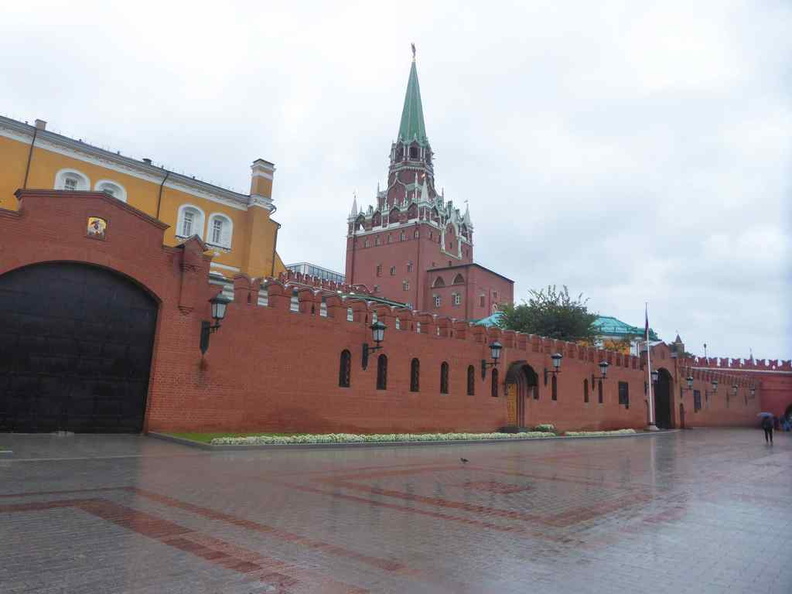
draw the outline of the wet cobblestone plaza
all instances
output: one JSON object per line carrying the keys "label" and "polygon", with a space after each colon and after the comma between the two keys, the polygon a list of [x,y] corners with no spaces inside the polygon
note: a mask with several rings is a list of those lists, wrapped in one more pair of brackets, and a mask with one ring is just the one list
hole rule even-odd
{"label": "wet cobblestone plaza", "polygon": [[0,592],[31,592],[252,593],[271,592],[604,592],[647,590],[658,592],[792,592],[792,440],[789,433],[776,434],[775,446],[766,446],[760,430],[697,430],[626,438],[563,440],[485,445],[206,452],[145,437],[80,436],[72,437],[0,435],[0,447],[14,451],[0,455]]}

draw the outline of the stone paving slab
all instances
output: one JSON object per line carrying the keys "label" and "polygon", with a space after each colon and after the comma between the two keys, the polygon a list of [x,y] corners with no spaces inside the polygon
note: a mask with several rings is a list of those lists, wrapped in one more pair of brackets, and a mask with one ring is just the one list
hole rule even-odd
{"label": "stone paving slab", "polygon": [[790,434],[777,434],[774,447],[765,446],[760,430],[689,430],[642,439],[511,442],[485,446],[471,442],[452,447],[208,452],[137,436],[0,436],[0,445],[15,452],[0,459],[0,592],[188,592],[192,593],[327,592],[605,592],[649,589],[660,592],[792,592],[792,441]]}

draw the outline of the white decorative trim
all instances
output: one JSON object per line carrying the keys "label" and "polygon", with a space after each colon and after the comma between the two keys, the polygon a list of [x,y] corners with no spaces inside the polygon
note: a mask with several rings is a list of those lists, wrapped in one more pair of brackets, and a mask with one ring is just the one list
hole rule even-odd
{"label": "white decorative trim", "polygon": [[[160,185],[165,177],[167,170],[126,157],[47,131],[39,130],[36,140],[36,148],[45,150],[88,163],[113,171]],[[170,171],[165,187],[240,210],[247,210],[248,196]],[[0,135],[29,145],[32,140],[33,126],[0,116]]]}
{"label": "white decorative trim", "polygon": [[118,190],[117,194],[112,194],[112,197],[119,200],[123,202],[127,202],[127,193],[125,188],[119,183],[115,181],[107,179],[103,179],[95,182],[94,189],[97,191],[104,191],[100,186],[105,185],[113,186]]}
{"label": "white decorative trim", "polygon": [[65,181],[67,177],[75,177],[79,179],[80,183],[80,187],[75,188],[75,191],[90,191],[91,185],[90,177],[76,169],[65,168],[60,170],[56,173],[53,188],[57,190],[66,190]]}
{"label": "white decorative trim", "polygon": [[241,269],[237,267],[211,262],[210,264],[210,268],[213,267],[234,272],[240,272]]}
{"label": "white decorative trim", "polygon": [[251,175],[251,177],[262,177],[270,180],[274,180],[274,176],[272,174],[260,171],[256,171],[254,170]]}
{"label": "white decorative trim", "polygon": [[195,222],[196,229],[194,231],[190,236],[195,235],[202,239],[204,238],[205,222],[206,220],[204,211],[199,207],[192,204],[182,204],[177,211],[177,220],[175,232],[177,237],[188,237],[183,234],[183,212],[190,208],[200,214],[200,221]]}
{"label": "white decorative trim", "polygon": [[[233,235],[233,220],[225,214],[216,212],[211,214],[208,219],[206,230],[207,245],[217,248],[223,248],[230,251],[231,250]],[[218,219],[223,221],[227,228],[222,229],[222,236],[219,242],[215,242],[212,237],[213,228],[212,227],[213,221]]]}

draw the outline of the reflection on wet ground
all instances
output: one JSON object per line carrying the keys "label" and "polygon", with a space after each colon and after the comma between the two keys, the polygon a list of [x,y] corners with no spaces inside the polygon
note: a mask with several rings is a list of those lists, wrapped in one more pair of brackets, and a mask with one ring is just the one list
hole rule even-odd
{"label": "reflection on wet ground", "polygon": [[14,452],[0,455],[0,579],[2,592],[188,592],[192,593],[327,592],[612,592],[624,588],[671,592],[792,592],[792,435],[777,433],[775,447],[766,446],[759,430],[724,429],[687,431],[629,438],[360,449],[206,452],[141,436],[0,436],[0,447]]}

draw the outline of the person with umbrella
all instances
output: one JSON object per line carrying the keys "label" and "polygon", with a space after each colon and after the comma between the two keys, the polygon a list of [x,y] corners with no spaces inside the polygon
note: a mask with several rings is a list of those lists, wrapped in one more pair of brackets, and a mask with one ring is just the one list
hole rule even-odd
{"label": "person with umbrella", "polygon": [[764,430],[765,438],[766,443],[773,445],[774,416],[770,413],[766,412],[762,412],[757,415],[762,418],[761,425]]}

